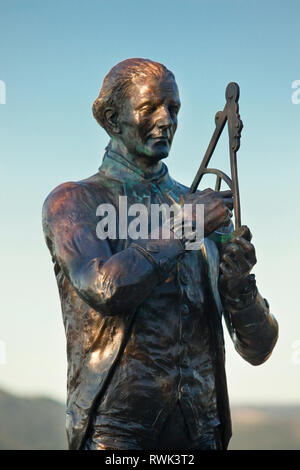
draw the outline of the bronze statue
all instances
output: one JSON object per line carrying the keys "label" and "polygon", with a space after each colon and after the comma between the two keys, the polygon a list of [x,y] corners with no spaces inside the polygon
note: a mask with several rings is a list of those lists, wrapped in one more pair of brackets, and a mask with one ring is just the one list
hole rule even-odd
{"label": "bronze statue", "polygon": [[[236,349],[244,359],[254,365],[262,364],[270,355],[277,341],[278,327],[266,301],[257,290],[254,275],[250,273],[257,260],[249,229],[245,226],[229,242],[221,246],[213,241],[215,230],[231,230],[232,191],[193,191],[171,178],[163,161],[168,155],[176,129],[180,100],[174,75],[163,65],[147,59],[128,59],[114,66],[104,79],[100,93],[93,106],[94,117],[109,135],[110,141],[98,172],[89,178],[60,185],[50,193],[43,206],[43,225],[46,241],[52,256],[61,302],[67,341],[68,372],[67,429],[70,449],[126,450],[133,449],[226,449],[231,435],[230,415],[224,362],[225,356],[222,323],[222,314]],[[204,206],[204,238],[197,249],[187,249],[192,240],[178,234],[174,216],[170,220],[170,238],[163,238],[161,226],[149,228],[149,236],[142,238],[123,234],[123,223],[127,227],[132,217],[118,206],[125,196],[128,207],[136,204],[151,209],[155,204]],[[114,207],[118,222],[110,234],[117,233],[112,237],[99,236],[99,207],[105,208]],[[196,215],[194,209],[187,214],[186,222],[195,227]]]}

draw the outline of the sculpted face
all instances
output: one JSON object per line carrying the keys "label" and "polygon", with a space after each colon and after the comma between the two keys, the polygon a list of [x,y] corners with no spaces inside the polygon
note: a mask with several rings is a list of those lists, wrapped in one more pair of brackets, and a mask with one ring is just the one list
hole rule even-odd
{"label": "sculpted face", "polygon": [[119,138],[120,138],[130,154],[155,162],[168,156],[177,126],[177,115],[180,107],[180,103],[178,89],[175,81],[170,77],[166,79],[157,79],[153,77],[145,79],[139,78],[135,79],[130,88],[118,119],[120,128]]}

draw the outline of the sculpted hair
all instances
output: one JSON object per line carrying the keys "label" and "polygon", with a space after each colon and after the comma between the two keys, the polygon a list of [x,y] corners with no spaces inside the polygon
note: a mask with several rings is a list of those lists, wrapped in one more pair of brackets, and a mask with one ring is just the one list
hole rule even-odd
{"label": "sculpted hair", "polygon": [[123,61],[114,66],[105,77],[98,98],[95,100],[92,108],[93,114],[98,123],[106,130],[105,119],[105,112],[108,108],[112,108],[118,113],[121,107],[131,85],[135,78],[142,78],[153,77],[158,79],[167,78],[171,78],[175,80],[174,74],[163,65],[148,59],[138,58],[131,58]]}

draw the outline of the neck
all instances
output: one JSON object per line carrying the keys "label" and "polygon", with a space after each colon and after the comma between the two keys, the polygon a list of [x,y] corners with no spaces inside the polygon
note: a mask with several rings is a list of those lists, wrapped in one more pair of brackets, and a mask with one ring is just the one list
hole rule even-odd
{"label": "neck", "polygon": [[144,157],[139,155],[135,155],[129,152],[122,142],[115,139],[111,139],[109,146],[110,150],[124,157],[141,170],[146,174],[150,176],[157,173],[161,170],[162,166],[162,162],[159,160],[152,160],[148,157]]}

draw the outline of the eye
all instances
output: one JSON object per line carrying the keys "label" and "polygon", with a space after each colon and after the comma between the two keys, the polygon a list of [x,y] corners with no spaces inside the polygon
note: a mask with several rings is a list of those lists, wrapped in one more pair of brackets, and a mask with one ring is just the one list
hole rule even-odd
{"label": "eye", "polygon": [[173,105],[169,107],[169,111],[171,115],[171,116],[176,117],[179,111],[179,107],[177,105]]}
{"label": "eye", "polygon": [[147,104],[145,105],[141,108],[140,107],[140,111],[146,114],[149,114],[155,111],[155,107],[153,105]]}

